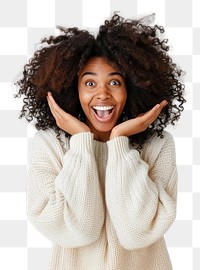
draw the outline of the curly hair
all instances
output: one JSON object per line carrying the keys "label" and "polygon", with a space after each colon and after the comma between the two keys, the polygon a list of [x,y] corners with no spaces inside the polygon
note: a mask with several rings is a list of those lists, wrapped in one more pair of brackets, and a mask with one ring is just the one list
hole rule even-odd
{"label": "curly hair", "polygon": [[105,20],[104,24],[100,26],[96,36],[85,30],[81,30],[75,27],[71,28],[58,27],[61,32],[59,36],[51,36],[48,38],[44,38],[41,42],[42,47],[35,52],[33,56],[24,67],[22,78],[15,83],[19,89],[15,97],[19,97],[24,96],[23,100],[24,104],[21,111],[20,118],[25,117],[28,122],[35,120],[35,126],[38,130],[41,129],[53,128],[59,137],[60,130],[49,108],[46,97],[48,91],[51,91],[58,105],[65,111],[78,118],[82,121],[86,120],[80,104],[77,85],[79,72],[83,69],[87,62],[91,57],[98,56],[106,58],[108,62],[120,71],[124,75],[127,92],[127,100],[122,115],[120,116],[119,123],[134,118],[138,115],[151,109],[155,104],[159,103],[164,99],[168,100],[168,105],[164,108],[158,118],[144,131],[129,137],[130,142],[141,147],[146,140],[155,132],[162,138],[164,128],[171,123],[173,126],[180,117],[185,100],[183,96],[184,92],[184,85],[181,81],[181,77],[184,72],[174,63],[172,59],[168,54],[169,47],[167,38],[161,38],[165,29],[161,26],[155,25],[151,26],[151,16],[133,20],[124,18],[115,13],[109,20]]}

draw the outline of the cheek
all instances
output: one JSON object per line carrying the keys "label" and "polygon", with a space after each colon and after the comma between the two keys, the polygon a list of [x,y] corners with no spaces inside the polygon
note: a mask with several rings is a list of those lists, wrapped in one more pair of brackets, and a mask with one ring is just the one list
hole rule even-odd
{"label": "cheek", "polygon": [[80,103],[82,104],[83,101],[84,103],[85,97],[84,92],[82,88],[78,85],[78,92]]}
{"label": "cheek", "polygon": [[80,91],[79,92],[79,100],[83,110],[86,111],[87,111],[91,98],[90,95],[82,90]]}
{"label": "cheek", "polygon": [[119,101],[124,108],[124,106],[125,105],[127,98],[127,93],[125,89],[124,91],[122,91],[119,97]]}
{"label": "cheek", "polygon": [[85,107],[84,103],[85,104],[84,98],[80,92],[79,94],[79,100],[82,108],[84,109],[84,105]]}

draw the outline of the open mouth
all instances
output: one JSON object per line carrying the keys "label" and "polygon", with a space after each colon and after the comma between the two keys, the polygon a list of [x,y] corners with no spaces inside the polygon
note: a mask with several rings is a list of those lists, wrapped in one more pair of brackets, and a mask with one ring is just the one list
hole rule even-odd
{"label": "open mouth", "polygon": [[103,119],[107,119],[109,117],[113,110],[114,106],[93,106],[94,111],[97,116],[103,120]]}

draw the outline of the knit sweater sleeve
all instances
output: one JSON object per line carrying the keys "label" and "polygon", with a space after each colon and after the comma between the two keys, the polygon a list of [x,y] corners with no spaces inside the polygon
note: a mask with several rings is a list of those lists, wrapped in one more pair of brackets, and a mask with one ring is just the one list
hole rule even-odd
{"label": "knit sweater sleeve", "polygon": [[104,220],[104,214],[102,196],[100,192],[98,174],[94,156],[93,141],[93,135],[89,132],[77,134],[71,137],[69,150],[64,154],[61,146],[54,133],[54,137],[51,132],[39,131],[35,136],[33,145],[32,160],[29,168],[27,193],[28,197],[28,216],[31,223],[44,235],[51,241],[56,244],[64,247],[73,248],[88,245],[95,241],[99,238],[100,233]]}
{"label": "knit sweater sleeve", "polygon": [[153,243],[163,236],[175,219],[176,213],[177,174],[175,156],[175,150],[173,137],[167,132],[165,138],[161,139],[156,137],[146,148],[145,153],[142,159],[138,151],[129,147],[129,141],[127,137],[118,137],[108,142],[108,161],[106,175],[106,204],[118,237],[120,244],[126,249],[130,250],[144,247]]}

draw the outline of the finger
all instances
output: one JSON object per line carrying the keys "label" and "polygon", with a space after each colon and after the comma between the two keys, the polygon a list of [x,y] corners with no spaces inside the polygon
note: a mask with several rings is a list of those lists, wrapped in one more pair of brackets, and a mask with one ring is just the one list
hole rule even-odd
{"label": "finger", "polygon": [[65,114],[65,117],[67,113],[62,109],[60,107],[56,102],[51,94],[49,94],[48,97],[49,102],[51,105],[52,110],[57,117],[64,117]]}
{"label": "finger", "polygon": [[164,107],[168,104],[167,100],[163,100],[160,104]]}
{"label": "finger", "polygon": [[56,119],[58,116],[57,112],[55,111],[53,106],[51,102],[47,96],[47,98],[48,104],[51,112],[54,118]]}
{"label": "finger", "polygon": [[52,106],[48,96],[47,95],[47,99],[48,105],[51,111],[52,111]]}
{"label": "finger", "polygon": [[149,125],[156,120],[160,113],[162,109],[162,105],[160,104],[156,104],[152,109],[145,113],[142,117],[144,117],[143,120],[147,123],[145,124]]}
{"label": "finger", "polygon": [[162,110],[168,103],[166,100],[164,100],[160,103],[155,105],[152,109],[153,110],[149,110],[151,111],[158,115],[160,114]]}
{"label": "finger", "polygon": [[53,115],[55,119],[59,119],[57,118],[61,117],[61,111],[60,113],[59,109],[62,110],[57,104],[53,98],[51,94],[47,96],[47,98],[48,104]]}
{"label": "finger", "polygon": [[166,100],[164,100],[160,103],[155,105],[152,109],[153,110],[150,110],[147,116],[147,119],[149,120],[147,120],[149,123],[150,124],[155,121],[160,114],[162,110],[168,103]]}
{"label": "finger", "polygon": [[55,119],[63,119],[68,120],[74,118],[73,116],[66,112],[61,108],[60,107],[55,101],[52,95],[51,94],[47,96],[47,99],[49,103],[50,108]]}
{"label": "finger", "polygon": [[59,112],[61,110],[62,110],[58,105],[54,99],[50,92],[48,92],[48,98],[50,103],[55,110]]}
{"label": "finger", "polygon": [[159,106],[160,110],[160,111],[168,104],[167,100],[163,100],[159,105],[161,106]]}

